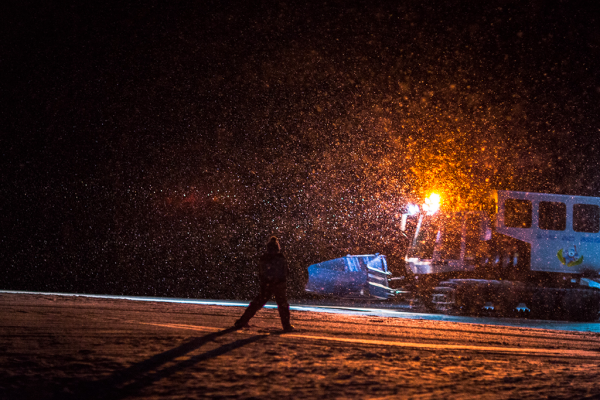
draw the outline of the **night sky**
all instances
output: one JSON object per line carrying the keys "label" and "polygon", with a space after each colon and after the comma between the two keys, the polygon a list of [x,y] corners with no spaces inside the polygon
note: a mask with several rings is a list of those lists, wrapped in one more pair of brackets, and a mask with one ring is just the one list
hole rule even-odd
{"label": "night sky", "polygon": [[272,233],[279,236],[292,269],[291,295],[302,293],[307,265],[339,256],[377,252],[387,254],[392,271],[400,275],[403,241],[398,231],[399,218],[409,201],[417,201],[435,189],[451,205],[470,203],[489,189],[510,189],[599,196],[598,152],[600,148],[599,9],[590,2],[562,1],[464,1],[341,2],[221,1],[117,2],[5,2],[0,13],[1,128],[1,289],[15,289],[216,298],[246,298],[254,293],[256,256]]}

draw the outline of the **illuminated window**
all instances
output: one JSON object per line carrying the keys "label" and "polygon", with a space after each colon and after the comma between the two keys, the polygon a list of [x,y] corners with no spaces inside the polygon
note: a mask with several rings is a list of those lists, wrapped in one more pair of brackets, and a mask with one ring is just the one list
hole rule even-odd
{"label": "illuminated window", "polygon": [[584,204],[575,204],[573,207],[573,229],[578,232],[596,233],[600,231],[600,207],[596,205]]}
{"label": "illuminated window", "polygon": [[511,199],[507,199],[504,203],[505,211],[505,226],[509,227],[524,228],[530,228],[532,221],[532,205],[530,201],[526,200]]}
{"label": "illuminated window", "polygon": [[543,201],[539,203],[539,228],[546,230],[554,230],[561,231],[566,229],[566,204],[559,202],[545,202]]}

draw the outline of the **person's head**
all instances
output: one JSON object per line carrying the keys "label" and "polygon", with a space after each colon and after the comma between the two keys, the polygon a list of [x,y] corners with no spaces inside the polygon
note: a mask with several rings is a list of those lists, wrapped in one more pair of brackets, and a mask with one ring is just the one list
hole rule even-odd
{"label": "person's head", "polygon": [[267,247],[267,253],[274,254],[279,253],[280,251],[280,245],[277,238],[274,236],[272,236],[267,244],[266,249]]}

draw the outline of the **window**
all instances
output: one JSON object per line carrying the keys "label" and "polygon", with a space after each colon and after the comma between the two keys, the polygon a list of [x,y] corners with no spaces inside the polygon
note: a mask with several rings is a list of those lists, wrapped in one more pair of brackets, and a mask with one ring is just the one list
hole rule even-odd
{"label": "window", "polygon": [[578,232],[583,232],[596,233],[600,231],[600,207],[596,205],[584,204],[575,204],[573,207],[573,229]]}
{"label": "window", "polygon": [[526,200],[507,199],[504,203],[505,213],[505,219],[504,223],[506,227],[526,228],[530,228],[532,221],[532,205],[530,201]]}
{"label": "window", "polygon": [[559,202],[545,202],[543,201],[539,203],[539,229],[561,231],[566,229],[566,204]]}

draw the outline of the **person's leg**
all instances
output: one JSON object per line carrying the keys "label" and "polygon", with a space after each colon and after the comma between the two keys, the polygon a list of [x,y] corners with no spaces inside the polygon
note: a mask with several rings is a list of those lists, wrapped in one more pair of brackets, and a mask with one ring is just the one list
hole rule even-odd
{"label": "person's leg", "polygon": [[277,304],[280,317],[283,328],[286,331],[290,331],[294,329],[290,322],[290,315],[289,304],[287,300],[286,289],[286,283],[284,282],[276,285],[273,289],[273,293]]}
{"label": "person's leg", "polygon": [[249,323],[248,322],[255,314],[258,311],[264,306],[271,296],[271,291],[268,285],[261,284],[260,292],[258,296],[254,298],[246,309],[243,315],[236,321],[234,325],[237,329],[245,326]]}

